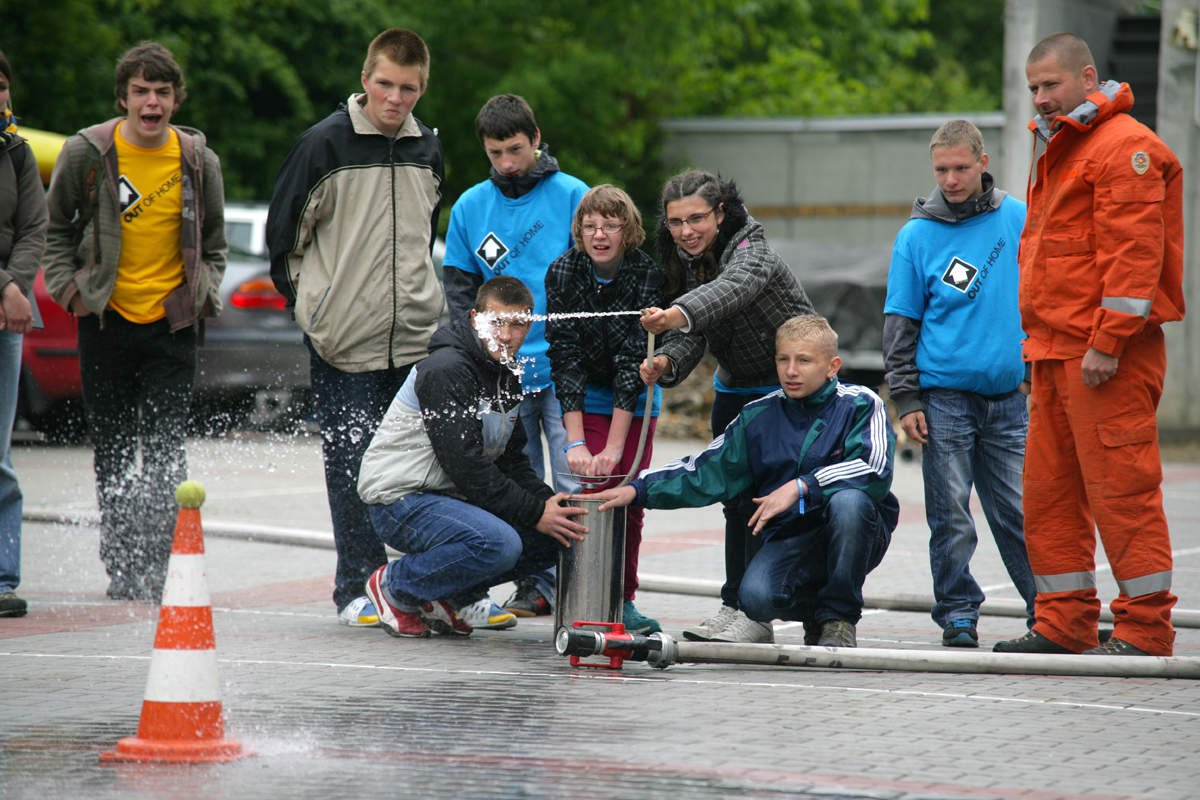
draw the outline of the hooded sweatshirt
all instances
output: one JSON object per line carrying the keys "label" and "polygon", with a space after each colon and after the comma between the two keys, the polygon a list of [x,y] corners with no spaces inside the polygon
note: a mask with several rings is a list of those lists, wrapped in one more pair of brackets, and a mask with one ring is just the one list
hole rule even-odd
{"label": "hooded sweatshirt", "polygon": [[[545,282],[549,265],[572,246],[571,228],[575,210],[588,188],[582,181],[560,171],[557,162],[543,142],[540,157],[528,174],[507,179],[492,170],[492,177],[468,189],[455,201],[447,234],[444,272],[448,307],[452,316],[465,316],[475,301],[475,292],[483,282],[498,275],[510,275],[522,281],[533,294],[535,315],[547,313]],[[526,392],[540,391],[552,385],[544,320],[535,320],[520,351],[523,367],[522,384]]]}
{"label": "hooded sweatshirt", "polygon": [[538,479],[523,451],[526,439],[517,417],[522,388],[512,369],[488,356],[468,317],[459,317],[439,329],[430,340],[430,355],[415,365],[385,415],[361,463],[358,490],[364,503],[387,504],[415,492],[436,492],[458,497],[517,527],[533,528],[539,521],[552,490]]}
{"label": "hooded sweatshirt", "polygon": [[1022,331],[1017,302],[1019,275],[1017,254],[1026,206],[995,187],[991,175],[984,172],[981,196],[963,203],[949,203],[937,186],[928,197],[915,200],[909,222],[898,233],[893,250],[885,304],[884,339],[885,371],[891,395],[901,416],[922,409],[920,389],[941,388],[994,396],[1013,392],[1026,377],[1021,358]]}

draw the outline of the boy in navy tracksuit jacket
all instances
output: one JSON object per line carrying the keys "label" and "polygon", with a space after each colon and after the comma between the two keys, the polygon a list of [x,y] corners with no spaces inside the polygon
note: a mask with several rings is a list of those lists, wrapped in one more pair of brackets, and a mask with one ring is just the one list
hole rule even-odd
{"label": "boy in navy tracksuit jacket", "polygon": [[751,619],[768,626],[773,618],[799,620],[805,623],[805,643],[826,646],[856,646],[855,626],[861,615],[864,578],[882,559],[898,520],[898,503],[891,491],[895,438],[882,401],[870,388],[838,382],[837,336],[823,317],[803,316],[787,320],[776,333],[776,363],[781,389],[748,405],[705,451],[643,474],[627,486],[593,495],[606,501],[601,510],[637,502],[648,508],[702,507],[754,488],[757,510],[749,521],[754,535],[763,537],[763,545],[750,561],[738,598],[739,606]]}

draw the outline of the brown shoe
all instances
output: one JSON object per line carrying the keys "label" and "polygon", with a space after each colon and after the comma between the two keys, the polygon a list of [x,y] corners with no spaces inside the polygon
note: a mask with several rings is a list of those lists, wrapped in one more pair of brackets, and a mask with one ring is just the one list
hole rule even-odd
{"label": "brown shoe", "polygon": [[1148,656],[1148,653],[1121,639],[1112,637],[1099,646],[1085,651],[1084,654],[1089,655],[1134,656]]}
{"label": "brown shoe", "polygon": [[856,632],[855,625],[843,620],[830,620],[823,623],[820,638],[817,642],[818,646],[856,648]]}
{"label": "brown shoe", "polygon": [[1033,630],[1031,630],[1019,638],[997,642],[993,648],[993,652],[1008,653],[1058,654],[1074,654],[1072,651],[1057,644]]}

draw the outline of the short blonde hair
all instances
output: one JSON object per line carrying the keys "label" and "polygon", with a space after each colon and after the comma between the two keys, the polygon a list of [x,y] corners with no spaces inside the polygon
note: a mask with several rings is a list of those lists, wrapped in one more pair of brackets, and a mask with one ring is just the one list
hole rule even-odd
{"label": "short blonde hair", "polygon": [[628,250],[638,248],[645,239],[642,217],[634,202],[626,192],[610,184],[600,184],[588,190],[582,198],[575,212],[572,227],[572,234],[577,247],[581,247],[582,237],[582,218],[589,213],[619,219],[622,223],[622,237],[623,247]]}
{"label": "short blonde hair", "polygon": [[939,147],[951,148],[956,147],[967,147],[977,161],[984,155],[984,144],[982,134],[974,124],[966,120],[958,119],[949,121],[940,126],[933,135],[930,142],[930,152]]}
{"label": "short blonde hair", "polygon": [[383,57],[400,67],[417,67],[422,91],[427,87],[430,65],[430,54],[427,46],[421,37],[411,30],[399,28],[391,28],[379,33],[369,45],[362,71],[365,76],[371,76],[378,65],[379,59]]}
{"label": "short blonde hair", "polygon": [[782,323],[777,330],[775,340],[777,349],[786,341],[800,340],[813,342],[818,344],[832,356],[836,356],[838,349],[838,336],[831,326],[826,318],[818,315],[801,315],[789,319]]}

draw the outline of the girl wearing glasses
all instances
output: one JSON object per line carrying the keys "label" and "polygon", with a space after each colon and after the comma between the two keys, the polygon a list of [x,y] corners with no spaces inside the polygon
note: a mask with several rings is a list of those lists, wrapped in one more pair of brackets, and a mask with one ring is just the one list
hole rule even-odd
{"label": "girl wearing glasses", "polygon": [[[768,245],[763,228],[749,213],[735,184],[703,171],[690,170],[668,179],[661,194],[657,242],[665,277],[666,308],[650,307],[641,324],[658,335],[675,329],[684,333],[661,341],[652,360],[642,362],[641,376],[648,385],[675,386],[690,374],[708,350],[717,360],[710,425],[717,438],[747,403],[779,389],[775,364],[775,333],[780,324],[794,316],[815,313],[812,303],[784,260]],[[748,521],[756,508],[748,495],[726,503],[726,580],[721,592],[722,608],[715,616],[683,631],[685,639],[736,642],[774,642],[771,624],[753,621],[738,609],[738,592],[743,574],[758,539],[748,535]]]}
{"label": "girl wearing glasses", "polygon": [[[661,389],[644,385],[638,373],[646,352],[646,336],[635,315],[555,319],[546,324],[551,373],[561,407],[567,436],[566,455],[571,472],[585,476],[621,476],[647,468],[651,460],[653,435],[661,399]],[[591,189],[581,199],[574,216],[572,234],[575,245],[551,264],[546,277],[547,308],[550,313],[630,311],[663,304],[663,275],[652,259],[638,248],[645,237],[640,214],[630,197],[622,190],[604,183]],[[644,512],[640,506],[631,506],[626,517],[624,602],[622,619],[627,631],[645,634],[661,631],[658,622],[639,613],[633,603]],[[643,424],[647,426],[646,444],[639,464],[632,463]],[[642,419],[647,391],[654,392],[650,419]]]}

